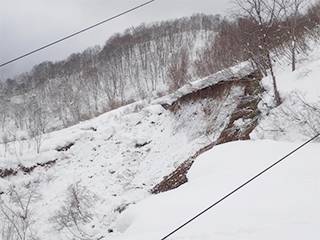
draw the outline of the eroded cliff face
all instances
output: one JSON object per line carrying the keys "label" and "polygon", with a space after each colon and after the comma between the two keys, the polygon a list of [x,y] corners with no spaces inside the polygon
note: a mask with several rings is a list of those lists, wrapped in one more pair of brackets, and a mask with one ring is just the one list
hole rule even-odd
{"label": "eroded cliff face", "polygon": [[[201,154],[216,145],[232,141],[251,139],[249,135],[258,123],[260,112],[257,106],[261,99],[260,96],[264,90],[260,83],[262,78],[261,73],[257,71],[243,77],[239,78],[234,77],[220,81],[204,88],[186,94],[180,97],[171,104],[162,103],[162,106],[173,113],[179,121],[176,121],[174,128],[177,132],[187,130],[189,139],[191,141],[203,135],[210,139],[210,143],[200,149],[191,157],[184,162],[173,172],[169,175],[164,177],[162,181],[149,191],[154,194],[174,189],[188,181],[186,175],[196,158]],[[192,108],[192,114],[189,113]]]}

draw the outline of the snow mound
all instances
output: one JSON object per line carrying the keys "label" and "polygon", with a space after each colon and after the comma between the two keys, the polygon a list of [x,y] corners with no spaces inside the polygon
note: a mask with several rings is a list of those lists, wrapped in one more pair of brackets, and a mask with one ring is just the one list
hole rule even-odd
{"label": "snow mound", "polygon": [[[318,227],[320,223],[320,179],[319,175],[320,167],[319,157],[320,153],[319,143],[310,143],[234,194],[167,239],[183,239],[187,240],[196,239],[291,239],[320,239],[320,231]],[[242,141],[225,144],[216,147],[200,156],[190,170],[188,176],[190,181],[177,189],[151,197],[132,206],[117,219],[117,228],[122,234],[111,239],[146,239],[150,240],[161,239],[182,224],[245,182],[268,166],[275,162],[292,150],[298,147],[301,143],[289,143],[265,140],[261,141]]]}

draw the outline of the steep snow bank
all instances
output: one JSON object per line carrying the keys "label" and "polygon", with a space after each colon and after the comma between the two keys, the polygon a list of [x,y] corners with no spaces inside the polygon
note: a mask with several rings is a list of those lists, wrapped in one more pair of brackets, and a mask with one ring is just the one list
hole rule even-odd
{"label": "steep snow bank", "polygon": [[[313,143],[308,145],[221,203],[173,235],[169,239],[229,239],[320,239],[320,231],[318,227],[320,223],[320,178],[319,174],[320,166],[319,158],[320,154],[319,144]],[[301,143],[288,143],[265,140],[266,141],[246,141],[229,143],[217,146],[200,156],[191,168],[188,175],[189,182],[175,190],[153,196],[131,207],[121,215],[117,222],[117,229],[124,234],[111,239],[145,239],[151,240],[160,239],[201,211],[205,209],[212,204],[252,177],[257,173],[273,163],[298,146]]]}

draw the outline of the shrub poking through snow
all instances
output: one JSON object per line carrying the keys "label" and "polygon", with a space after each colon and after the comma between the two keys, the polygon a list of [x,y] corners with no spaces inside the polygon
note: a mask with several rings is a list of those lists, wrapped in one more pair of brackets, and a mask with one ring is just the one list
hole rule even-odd
{"label": "shrub poking through snow", "polygon": [[41,199],[41,195],[37,191],[37,186],[35,185],[28,184],[20,188],[16,188],[12,186],[9,188],[9,192],[3,198],[9,197],[9,201],[4,202],[2,198],[0,201],[0,221],[1,225],[0,234],[1,239],[16,240],[37,239],[37,235],[36,231],[33,226],[35,222],[32,208],[34,203]]}
{"label": "shrub poking through snow", "polygon": [[66,193],[66,197],[59,209],[57,210],[51,218],[50,221],[56,225],[56,230],[60,231],[65,228],[76,238],[81,239],[89,237],[89,236],[84,229],[84,225],[92,221],[93,219],[93,214],[91,208],[94,204],[94,200],[93,193],[85,187],[77,183],[69,186]]}

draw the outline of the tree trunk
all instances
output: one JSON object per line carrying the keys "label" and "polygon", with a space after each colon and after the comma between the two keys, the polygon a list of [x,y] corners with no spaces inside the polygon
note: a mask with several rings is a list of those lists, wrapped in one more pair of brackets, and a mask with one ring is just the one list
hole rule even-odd
{"label": "tree trunk", "polygon": [[267,54],[267,58],[270,71],[272,77],[274,92],[274,96],[277,107],[278,106],[282,103],[279,92],[278,91],[277,87],[275,74],[274,74],[272,61],[270,55],[269,51]]}
{"label": "tree trunk", "polygon": [[292,42],[292,47],[291,51],[292,55],[292,71],[295,71],[296,67],[296,54],[295,56],[296,48],[296,43],[294,39]]}

